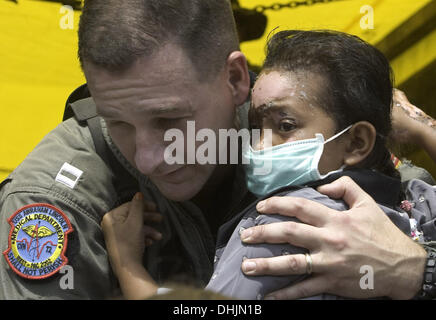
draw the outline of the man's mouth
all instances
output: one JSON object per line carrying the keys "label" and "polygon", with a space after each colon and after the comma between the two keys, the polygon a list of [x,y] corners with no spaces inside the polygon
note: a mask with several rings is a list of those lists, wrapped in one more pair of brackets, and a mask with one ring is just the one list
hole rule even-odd
{"label": "man's mouth", "polygon": [[187,166],[182,166],[175,169],[172,169],[153,175],[153,179],[154,178],[165,181],[166,182],[175,183],[179,183],[183,181],[184,179],[184,175],[186,167]]}

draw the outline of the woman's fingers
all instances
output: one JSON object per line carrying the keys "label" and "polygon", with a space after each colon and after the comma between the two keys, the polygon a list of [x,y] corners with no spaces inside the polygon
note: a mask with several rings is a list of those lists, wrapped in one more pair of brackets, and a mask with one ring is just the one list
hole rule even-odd
{"label": "woman's fingers", "polygon": [[157,209],[157,207],[155,203],[147,200],[144,200],[144,210],[146,211],[155,212]]}
{"label": "woman's fingers", "polygon": [[144,211],[144,222],[147,223],[159,223],[163,220],[163,216],[160,213],[156,212],[150,212]]}
{"label": "woman's fingers", "polygon": [[144,238],[146,239],[150,239],[156,241],[158,241],[162,239],[162,235],[159,231],[149,226],[145,225],[143,226]]}
{"label": "woman's fingers", "polygon": [[129,213],[130,202],[123,204],[116,208],[106,213],[103,218],[102,223],[104,222],[105,224],[110,223],[108,224],[123,222],[125,221]]}
{"label": "woman's fingers", "polygon": [[144,204],[143,197],[142,193],[137,192],[130,203],[129,210],[126,222],[133,226],[138,225],[142,225],[144,221],[144,215],[143,217],[144,208]]}
{"label": "woman's fingers", "polygon": [[154,242],[151,238],[146,238],[144,243],[145,245],[145,247],[147,247],[151,246]]}
{"label": "woman's fingers", "polygon": [[143,196],[141,193],[137,193],[133,198],[128,209],[128,219],[134,221],[131,223],[157,223],[161,222],[163,218],[161,214],[154,211],[157,209],[155,204],[151,202],[143,200]]}
{"label": "woman's fingers", "polygon": [[161,214],[157,212],[151,212],[148,210],[156,210],[156,205],[153,203],[148,201],[144,201],[142,193],[137,193],[130,202],[125,203],[109,212],[103,217],[102,224],[103,231],[107,230],[109,223],[116,232],[125,232],[119,230],[129,230],[130,233],[140,232],[142,225],[143,238],[146,246],[151,245],[154,241],[158,241],[162,239],[162,234],[152,227],[146,224],[158,223],[161,222],[163,218]]}

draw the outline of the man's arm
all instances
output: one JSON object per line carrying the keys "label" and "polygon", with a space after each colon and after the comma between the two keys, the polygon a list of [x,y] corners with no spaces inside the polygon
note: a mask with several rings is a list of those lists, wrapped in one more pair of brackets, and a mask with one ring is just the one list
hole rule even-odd
{"label": "man's arm", "polygon": [[[111,296],[114,292],[116,283],[110,269],[99,224],[68,199],[42,188],[38,190],[34,187],[32,192],[18,191],[8,195],[2,199],[0,214],[0,246],[2,254],[10,248],[9,255],[0,255],[0,299],[100,299]],[[31,219],[17,232],[16,244],[9,233],[13,227],[6,221],[16,212],[22,215],[27,214],[25,207],[30,205],[35,207],[28,208],[38,210],[29,215]],[[56,229],[61,224],[50,219],[60,211],[65,215],[64,221],[70,223],[72,231],[66,234],[61,231],[61,237]],[[60,265],[61,260],[68,265],[54,272]],[[28,263],[39,263],[38,267],[31,267]],[[29,279],[25,278],[26,274],[36,277]],[[43,230],[50,236],[44,237],[44,233],[38,232]],[[57,254],[58,249],[61,251],[65,249],[62,255]],[[19,249],[13,253],[14,248]],[[19,228],[17,222],[15,226]]]}
{"label": "man's arm", "polygon": [[[0,258],[0,299],[101,299],[118,293],[115,278],[111,272],[100,226],[100,219],[117,198],[111,183],[111,173],[94,151],[92,139],[88,130],[80,126],[72,119],[63,123],[45,137],[39,144],[10,176],[0,188],[0,249],[2,254]],[[66,260],[69,267],[63,270],[58,269]],[[67,230],[70,223],[72,231]],[[34,276],[30,280],[26,275]],[[66,162],[70,167],[64,167]]]}
{"label": "man's arm", "polygon": [[[257,206],[258,211],[265,214],[274,213],[296,217],[303,222],[314,227],[310,233],[301,233],[298,228],[282,230],[276,225],[265,225],[245,230],[240,237],[246,243],[279,242],[297,243],[310,249],[313,265],[313,273],[311,277],[291,287],[274,292],[271,296],[278,299],[293,299],[315,295],[324,292],[352,298],[365,298],[385,296],[397,299],[409,299],[414,297],[421,287],[426,259],[426,252],[421,246],[414,242],[395,226],[377,205],[373,199],[348,177],[343,177],[332,183],[319,187],[318,191],[334,198],[342,198],[351,208],[344,212],[339,212],[309,200],[286,197],[274,197],[261,202]],[[274,274],[305,274],[307,264],[303,255],[289,255],[286,262],[282,257],[276,258],[245,260],[242,266],[244,272],[251,275]],[[359,286],[362,275],[360,271],[362,266],[370,266],[374,272],[374,290],[364,290]],[[251,263],[250,271],[247,262],[255,262],[255,269]],[[289,265],[295,266],[291,272]],[[281,234],[281,239],[276,235]]]}

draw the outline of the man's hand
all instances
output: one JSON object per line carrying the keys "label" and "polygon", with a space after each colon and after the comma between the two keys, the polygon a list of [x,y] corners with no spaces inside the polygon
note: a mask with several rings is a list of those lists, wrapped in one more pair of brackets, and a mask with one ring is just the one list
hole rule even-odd
{"label": "man's hand", "polygon": [[[313,274],[305,280],[290,287],[271,293],[269,297],[279,299],[293,299],[311,296],[323,293],[329,293],[352,298],[363,298],[387,296],[396,299],[410,299],[419,291],[422,280],[426,258],[425,250],[415,243],[398,229],[378,206],[371,197],[367,194],[349,177],[343,177],[332,183],[319,187],[318,191],[332,198],[342,198],[350,207],[348,211],[340,212],[326,207],[318,203],[306,199],[289,197],[273,197],[259,203],[256,209],[262,214],[279,214],[296,217],[304,223],[285,222],[259,226],[247,229],[240,236],[245,243],[288,243],[307,248],[310,252],[313,263]],[[306,257],[302,254],[298,254],[262,259],[248,259],[243,262],[242,269],[247,275],[286,275],[306,273]],[[362,275],[359,269],[365,265],[370,266],[374,272],[374,290],[363,289],[359,286]]]}

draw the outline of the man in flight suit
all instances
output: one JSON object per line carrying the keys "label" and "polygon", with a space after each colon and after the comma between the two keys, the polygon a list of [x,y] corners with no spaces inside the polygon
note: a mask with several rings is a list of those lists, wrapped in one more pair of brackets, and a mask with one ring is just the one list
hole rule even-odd
{"label": "man in flight suit", "polygon": [[[238,38],[229,2],[225,0],[151,0],[135,1],[96,0],[85,2],[79,28],[79,57],[92,97],[72,103],[73,108],[97,112],[102,137],[109,151],[134,180],[146,199],[154,203],[157,211],[165,217],[159,227],[163,238],[148,248],[144,255],[144,265],[158,283],[182,278],[190,283],[202,285],[208,282],[213,269],[215,242],[218,227],[253,200],[246,190],[241,166],[191,163],[170,165],[165,160],[165,149],[171,143],[164,138],[168,129],[178,129],[184,133],[185,143],[189,143],[187,121],[195,121],[195,132],[207,128],[219,136],[218,130],[247,127],[247,103],[250,87],[250,80],[245,57],[239,50]],[[109,298],[118,295],[116,279],[112,275],[100,226],[102,215],[127,200],[118,191],[120,174],[99,156],[94,137],[88,126],[76,117],[63,122],[45,137],[20,165],[0,186],[0,249],[3,255],[0,260],[0,299],[43,298],[78,299],[94,299]]]}
{"label": "man in flight suit", "polygon": [[[185,132],[187,120],[195,121],[196,130],[207,128],[217,131],[235,127],[236,113],[248,98],[250,82],[245,58],[240,50],[230,5],[225,1],[147,1],[138,9],[132,1],[104,1],[86,2],[81,19],[79,34],[79,57],[93,97],[78,102],[86,108],[96,108],[101,120],[103,138],[117,159],[137,181],[139,189],[149,201],[153,201],[164,218],[160,226],[163,239],[147,249],[144,260],[149,271],[159,283],[177,276],[196,284],[206,284],[213,270],[214,236],[226,214],[232,214],[245,195],[243,176],[236,165],[218,166],[210,164],[167,165],[164,159],[164,151],[169,142],[164,141],[165,130],[178,128]],[[1,209],[0,239],[2,252],[6,252],[0,263],[0,298],[105,298],[116,294],[116,281],[111,274],[100,226],[102,216],[120,203],[114,172],[96,153],[93,139],[88,127],[71,118],[49,133],[2,185],[0,193]],[[40,230],[55,230],[63,221],[50,219],[58,213],[71,225],[70,231],[66,228],[63,236],[67,239],[58,250],[50,244],[61,241],[56,234],[45,236]],[[73,287],[62,288],[59,283],[72,272],[74,276]],[[65,263],[73,268],[59,273]]]}

